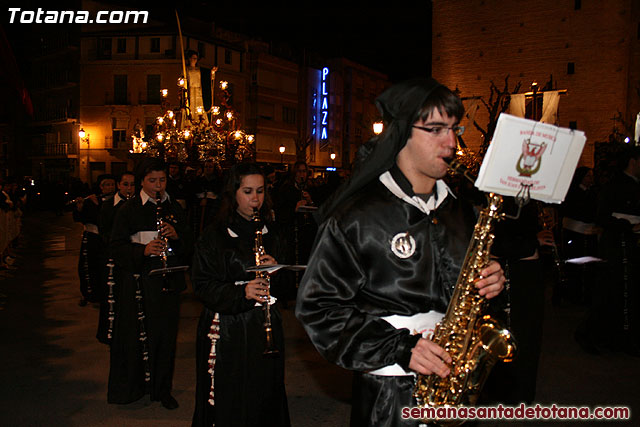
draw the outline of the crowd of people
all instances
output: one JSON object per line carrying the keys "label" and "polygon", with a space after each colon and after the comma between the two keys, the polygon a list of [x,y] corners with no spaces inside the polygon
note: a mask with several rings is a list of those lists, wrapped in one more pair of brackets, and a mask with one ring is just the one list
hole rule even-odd
{"label": "crowd of people", "polygon": [[[295,163],[290,174],[280,173],[271,166],[252,163],[239,163],[223,174],[212,161],[204,161],[201,172],[176,162],[166,163],[150,157],[139,164],[135,172],[125,172],[118,176],[100,175],[95,185],[96,192],[73,200],[73,218],[84,226],[78,264],[81,297],[80,306],[99,302],[100,308],[96,339],[110,346],[110,366],[107,401],[111,403],[128,404],[147,394],[170,410],[180,405],[171,394],[179,313],[180,292],[186,289],[188,277],[203,308],[197,332],[197,394],[193,425],[227,425],[241,413],[240,408],[250,404],[255,408],[239,425],[254,425],[268,414],[271,425],[289,425],[289,418],[284,383],[284,339],[279,308],[296,299],[298,274],[284,270],[270,276],[246,271],[249,266],[283,264],[306,264],[316,229],[312,214],[340,181],[334,177],[326,182],[313,179],[305,162]],[[265,311],[269,314],[269,334],[273,350],[268,358],[263,356],[266,336]],[[260,254],[255,246],[257,230],[260,234]]]}
{"label": "crowd of people", "polygon": [[[284,337],[281,310],[294,302],[296,315],[319,352],[328,360],[354,372],[351,426],[416,425],[416,421],[400,419],[401,408],[414,406],[414,374],[451,376],[452,355],[429,337],[449,306],[483,200],[448,180],[448,162],[454,155],[464,110],[461,100],[450,90],[431,78],[400,83],[386,90],[376,101],[385,121],[385,131],[360,148],[351,177],[342,183],[337,173],[315,179],[304,162],[296,162],[286,174],[269,165],[239,163],[224,172],[211,160],[198,167],[148,158],[130,173],[99,176],[95,192],[73,200],[74,219],[84,225],[78,265],[82,307],[90,302],[101,304],[96,339],[110,346],[108,403],[127,404],[147,395],[170,410],[180,405],[171,394],[181,293],[190,284],[203,307],[195,336],[197,382],[193,426],[290,425],[284,381]],[[521,209],[520,216],[497,223],[491,260],[478,271],[477,292],[490,302],[488,310],[515,335],[519,350],[514,362],[496,367],[486,386],[480,402],[516,404],[535,401],[537,367],[541,349],[546,267],[554,271],[554,303],[577,302],[588,304],[588,315],[574,337],[584,350],[594,354],[609,348],[640,356],[640,247],[640,147],[626,149],[617,174],[607,183],[596,188],[591,168],[578,168],[565,202],[558,209],[532,201]],[[4,182],[0,203],[3,213],[14,212],[23,200]],[[11,268],[11,243],[3,245],[2,268]],[[504,198],[504,210],[516,210],[514,198]],[[302,273],[281,266],[307,266]]]}

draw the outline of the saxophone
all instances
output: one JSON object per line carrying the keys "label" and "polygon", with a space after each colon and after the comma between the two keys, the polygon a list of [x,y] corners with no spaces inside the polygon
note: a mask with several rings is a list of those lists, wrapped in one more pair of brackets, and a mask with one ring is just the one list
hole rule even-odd
{"label": "saxophone", "polygon": [[474,282],[480,278],[480,272],[489,262],[490,248],[493,242],[494,236],[491,232],[495,222],[501,219],[502,196],[490,192],[488,206],[481,211],[466,253],[465,259],[446,313],[442,320],[436,325],[432,341],[446,350],[452,358],[449,377],[442,378],[434,374],[417,376],[414,392],[418,405],[424,408],[433,408],[433,412],[423,411],[423,414],[433,414],[434,418],[425,418],[423,422],[435,422],[441,425],[459,425],[465,421],[443,420],[435,420],[435,409],[442,407],[472,406],[476,404],[481,390],[492,368],[499,359],[506,362],[511,361],[515,352],[515,341],[509,331],[501,327],[496,320],[482,313],[486,308],[486,299],[479,294]]}
{"label": "saxophone", "polygon": [[[265,300],[262,304],[265,318],[264,326],[266,339],[265,344],[265,349],[263,353],[265,356],[270,355],[276,355],[280,352],[275,348],[272,332],[272,327],[270,305],[270,278],[267,272],[259,271],[255,273],[257,278],[263,278],[267,280],[267,294]],[[254,245],[254,253],[256,266],[261,265],[260,257],[265,254],[262,238],[262,223],[260,218],[258,209],[254,208],[252,219],[256,227]]]}

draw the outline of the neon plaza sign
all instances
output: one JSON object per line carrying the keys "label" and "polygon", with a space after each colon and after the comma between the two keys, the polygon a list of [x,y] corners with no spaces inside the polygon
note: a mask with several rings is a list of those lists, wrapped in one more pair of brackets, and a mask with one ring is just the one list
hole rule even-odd
{"label": "neon plaza sign", "polygon": [[320,140],[328,140],[328,134],[327,130],[328,124],[329,107],[328,98],[329,93],[328,89],[329,77],[329,69],[325,66],[321,71],[321,89],[320,94],[321,94],[320,117]]}
{"label": "neon plaza sign", "polygon": [[328,142],[329,104],[329,76],[330,72],[328,68],[324,67],[323,69],[318,71],[317,87],[313,90],[311,112],[312,110],[311,121],[311,128],[312,136],[317,137],[321,141]]}

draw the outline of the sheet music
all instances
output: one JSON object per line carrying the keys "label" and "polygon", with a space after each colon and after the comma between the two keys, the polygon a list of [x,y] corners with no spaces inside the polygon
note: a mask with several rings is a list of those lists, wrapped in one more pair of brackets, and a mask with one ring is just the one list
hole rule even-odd
{"label": "sheet music", "polygon": [[488,149],[475,184],[480,190],[508,196],[516,196],[523,186],[528,186],[531,198],[550,203],[561,203],[566,195],[586,140],[584,132],[555,126],[502,113],[498,121],[493,140]]}

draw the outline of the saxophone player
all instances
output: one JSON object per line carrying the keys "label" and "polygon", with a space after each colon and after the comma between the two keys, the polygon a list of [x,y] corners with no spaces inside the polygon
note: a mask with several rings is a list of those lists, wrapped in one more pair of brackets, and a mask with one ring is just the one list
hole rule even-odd
{"label": "saxophone player", "polygon": [[[352,401],[351,426],[382,426],[417,425],[419,420],[402,420],[402,408],[415,406],[413,373],[446,377],[449,373],[450,355],[442,348],[426,338],[446,309],[463,262],[476,219],[471,205],[455,196],[442,179],[448,168],[447,160],[454,156],[457,136],[464,130],[458,125],[463,115],[462,102],[452,91],[432,79],[416,79],[395,85],[385,91],[376,101],[385,123],[385,131],[363,146],[358,156],[352,177],[319,211],[321,223],[306,271],[298,291],[296,313],[318,351],[326,358],[344,368],[355,371]],[[492,298],[499,294],[504,286],[504,275],[499,263],[491,262],[481,270],[482,279],[475,282],[481,296]]]}
{"label": "saxophone player", "polygon": [[[171,394],[179,316],[180,292],[186,288],[186,279],[183,272],[160,275],[149,275],[151,271],[163,267],[162,253],[167,253],[166,260],[168,267],[185,264],[192,252],[193,241],[183,209],[166,191],[166,168],[164,162],[152,158],[143,160],[138,169],[137,178],[141,184],[141,190],[117,210],[111,234],[110,249],[116,265],[121,271],[122,280],[115,298],[118,302],[111,346],[108,397],[108,403],[126,404],[135,401],[149,393],[151,401],[159,401],[166,409],[175,409],[179,404]],[[158,227],[158,206],[155,198],[159,195],[163,216]],[[165,287],[171,288],[174,292],[162,292]]]}
{"label": "saxophone player", "polygon": [[[221,207],[212,225],[207,228],[196,246],[193,264],[192,279],[195,294],[204,304],[198,327],[196,365],[197,372],[196,403],[192,426],[232,425],[239,426],[290,426],[284,382],[284,342],[281,315],[276,305],[270,305],[267,311],[268,280],[245,271],[248,267],[265,264],[276,264],[276,260],[283,261],[283,242],[272,219],[270,202],[262,170],[255,163],[240,163],[231,168],[224,186]],[[271,285],[277,287],[285,272],[280,271],[272,276]],[[265,355],[269,335],[276,351]],[[267,334],[266,314],[270,315],[271,334]],[[258,227],[254,219],[254,209],[262,219]]]}

